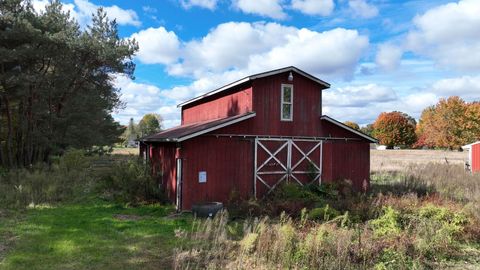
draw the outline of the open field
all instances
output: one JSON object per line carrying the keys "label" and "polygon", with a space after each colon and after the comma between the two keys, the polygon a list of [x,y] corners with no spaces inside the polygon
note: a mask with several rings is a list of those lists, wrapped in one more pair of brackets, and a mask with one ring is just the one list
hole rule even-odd
{"label": "open field", "polygon": [[112,154],[115,155],[138,155],[139,153],[139,152],[138,148],[114,148]]}
{"label": "open field", "polygon": [[371,150],[371,172],[380,171],[395,171],[404,170],[409,164],[426,164],[431,162],[445,164],[448,162],[450,164],[459,164],[463,165],[468,159],[468,151],[461,152],[455,151],[433,150],[375,150]]}

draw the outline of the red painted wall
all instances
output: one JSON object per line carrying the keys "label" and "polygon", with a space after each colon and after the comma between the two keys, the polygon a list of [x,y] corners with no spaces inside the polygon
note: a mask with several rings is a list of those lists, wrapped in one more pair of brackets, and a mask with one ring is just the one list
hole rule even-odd
{"label": "red painted wall", "polygon": [[369,143],[363,142],[328,141],[325,141],[323,147],[323,176],[322,178],[323,182],[331,182],[346,179],[352,181],[353,187],[357,190],[363,190],[365,185],[369,188],[370,166],[370,150]]}
{"label": "red painted wall", "polygon": [[472,172],[480,172],[480,143],[479,143],[472,145],[471,149],[470,149],[472,157]]}
{"label": "red painted wall", "polygon": [[214,96],[215,99],[211,98],[207,99],[199,103],[187,104],[189,105],[182,108],[182,124],[188,124],[208,120],[222,118],[246,113],[252,111],[252,90],[251,86],[244,86],[222,93],[222,96]]}
{"label": "red painted wall", "polygon": [[[182,124],[186,124],[240,114],[251,111],[257,112],[255,117],[211,133],[216,134],[325,137],[356,138],[360,141],[331,140],[323,142],[323,182],[335,181],[339,179],[350,179],[356,189],[362,190],[365,180],[368,186],[370,162],[370,152],[369,143],[359,136],[335,125],[320,119],[321,111],[322,86],[296,73],[293,82],[288,82],[288,72],[255,80],[249,84],[189,105],[182,108]],[[152,162],[163,172],[161,181],[171,200],[175,200],[176,185],[175,162],[178,157],[182,158],[183,164],[182,209],[190,209],[193,203],[212,201],[227,202],[234,191],[246,199],[253,194],[253,141],[236,137],[218,137],[206,135],[198,137],[182,142],[180,152],[173,143],[155,144],[152,150]],[[293,121],[280,121],[281,83],[293,85]],[[207,171],[207,183],[198,183],[199,171]]]}
{"label": "red painted wall", "polygon": [[[195,203],[215,201],[228,202],[233,192],[237,192],[244,198],[248,198],[252,194],[253,186],[253,146],[251,141],[238,138],[229,138],[223,137],[219,138],[208,136],[191,139],[182,143],[181,157],[183,160],[182,209],[190,209],[192,204]],[[199,183],[198,178],[199,171],[205,171],[207,174],[207,183]]]}
{"label": "red painted wall", "polygon": [[[278,75],[263,78],[253,81],[253,109],[256,113],[256,117],[253,120],[250,128],[253,134],[265,135],[298,136],[318,136],[320,129],[322,87],[318,84],[296,73],[293,73],[294,78],[292,82],[287,81],[289,71]],[[293,84],[293,121],[281,121],[281,84]]]}
{"label": "red painted wall", "polygon": [[152,172],[157,178],[162,189],[171,201],[174,202],[176,197],[176,159],[179,155],[179,150],[174,143],[155,143],[150,146]]}

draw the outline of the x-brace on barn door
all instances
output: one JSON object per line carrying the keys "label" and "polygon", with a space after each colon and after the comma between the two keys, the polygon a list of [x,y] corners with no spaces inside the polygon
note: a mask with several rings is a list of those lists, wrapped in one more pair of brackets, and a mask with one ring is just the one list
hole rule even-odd
{"label": "x-brace on barn door", "polygon": [[291,181],[303,185],[314,182],[321,183],[322,163],[322,151],[323,146],[322,141],[314,140],[299,140],[275,138],[255,138],[254,175],[254,193],[255,197],[263,196],[271,192],[281,183],[285,181]]}

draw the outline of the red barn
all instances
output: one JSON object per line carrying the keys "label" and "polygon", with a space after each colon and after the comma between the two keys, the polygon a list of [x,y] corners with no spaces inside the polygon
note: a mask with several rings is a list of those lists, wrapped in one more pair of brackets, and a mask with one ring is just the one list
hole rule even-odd
{"label": "red barn", "polygon": [[479,141],[463,146],[462,148],[469,151],[469,159],[468,163],[470,167],[472,173],[479,172],[480,172],[480,141]]}
{"label": "red barn", "polygon": [[153,166],[153,170],[161,175],[160,184],[171,200],[176,202],[178,209],[190,209],[192,204],[213,201],[227,202],[233,193],[245,198],[253,197],[261,198],[276,188],[280,183],[288,181],[304,185],[310,183],[322,183],[345,179],[351,180],[355,189],[367,188],[369,183],[370,151],[369,144],[377,140],[322,114],[322,91],[329,88],[329,84],[295,67],[288,67],[246,77],[178,105],[181,109],[181,125],[141,139],[140,148],[141,155],[150,160]]}

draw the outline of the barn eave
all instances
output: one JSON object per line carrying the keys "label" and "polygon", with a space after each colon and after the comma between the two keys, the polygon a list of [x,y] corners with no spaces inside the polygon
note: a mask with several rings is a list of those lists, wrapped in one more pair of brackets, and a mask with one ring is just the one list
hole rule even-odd
{"label": "barn eave", "polygon": [[257,116],[255,112],[249,112],[244,114],[223,118],[206,121],[201,122],[188,125],[179,126],[169,129],[160,132],[143,138],[139,139],[139,141],[144,142],[180,142],[205,134],[234,124]]}
{"label": "barn eave", "polygon": [[321,119],[329,122],[340,127],[349,131],[371,142],[372,143],[378,143],[378,140],[361,132],[350,127],[330,117],[326,115],[321,116]]}

